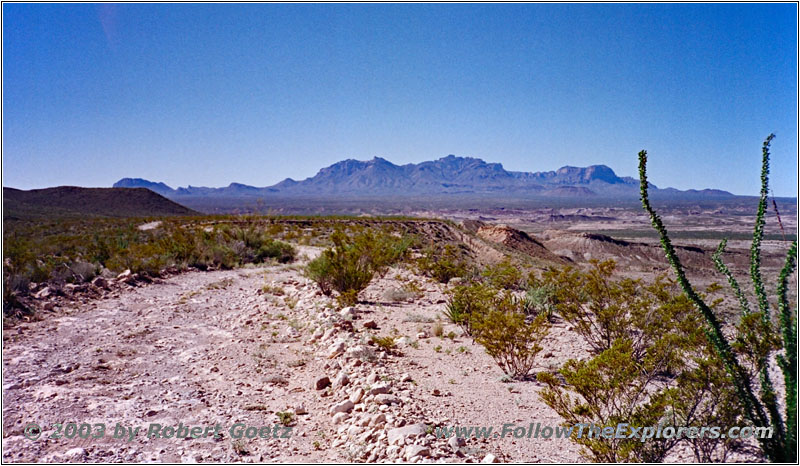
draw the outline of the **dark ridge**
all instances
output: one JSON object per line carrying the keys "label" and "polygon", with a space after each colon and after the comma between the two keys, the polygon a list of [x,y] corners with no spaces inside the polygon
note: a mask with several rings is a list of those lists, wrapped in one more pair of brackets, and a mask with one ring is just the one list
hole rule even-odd
{"label": "dark ridge", "polygon": [[22,220],[44,218],[77,217],[85,216],[98,217],[142,217],[184,215],[197,215],[197,212],[168,199],[148,189],[142,188],[86,188],[66,186],[26,191],[3,187],[3,220]]}

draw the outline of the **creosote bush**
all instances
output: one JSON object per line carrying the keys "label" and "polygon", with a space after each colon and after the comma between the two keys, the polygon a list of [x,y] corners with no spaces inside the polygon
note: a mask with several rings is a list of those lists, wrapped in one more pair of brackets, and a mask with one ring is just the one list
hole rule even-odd
{"label": "creosote bush", "polygon": [[524,281],[522,271],[507,258],[502,261],[486,268],[482,273],[483,277],[487,279],[490,284],[496,288],[512,290],[518,290],[522,289]]}
{"label": "creosote bush", "polygon": [[473,324],[477,318],[489,312],[494,305],[497,298],[498,291],[488,285],[478,282],[470,282],[470,283],[457,286],[450,290],[444,314],[450,321],[458,325],[463,330],[466,335],[473,336]]}
{"label": "creosote bush", "polygon": [[541,342],[549,331],[549,322],[544,314],[534,317],[526,315],[524,300],[515,297],[511,292],[497,289],[485,283],[473,282],[455,287],[451,291],[444,314],[452,322],[460,326],[464,332],[484,347],[487,352],[509,376],[523,379],[528,376],[533,368],[536,356],[542,349]]}
{"label": "creosote bush", "polygon": [[[542,279],[543,284],[559,284],[557,311],[589,345],[594,355],[588,361],[570,360],[558,371],[565,384],[553,373],[540,373],[537,378],[548,386],[541,394],[543,400],[564,418],[566,424],[589,423],[603,427],[626,423],[633,426],[701,427],[707,425],[735,425],[741,418],[741,411],[734,402],[733,391],[718,383],[725,375],[723,367],[710,349],[710,345],[689,299],[679,293],[674,283],[660,277],[650,285],[637,280],[617,279],[611,275],[616,265],[611,261],[592,263],[587,272],[570,267],[546,272]],[[584,447],[583,455],[595,462],[660,462],[673,447],[689,439],[612,439],[584,437],[571,439]],[[704,442],[696,441],[691,445],[697,462],[723,459],[737,444],[734,440],[710,439]]]}
{"label": "creosote bush", "polygon": [[384,274],[389,266],[404,259],[410,244],[410,239],[367,229],[351,236],[338,229],[331,236],[332,247],[323,251],[320,256],[309,263],[305,270],[306,276],[316,282],[324,294],[329,295],[335,290],[339,293],[337,297],[340,305],[345,306],[357,303],[359,293],[368,286],[375,274]]}
{"label": "creosote bush", "polygon": [[549,331],[549,323],[544,313],[529,321],[523,309],[521,301],[506,293],[499,299],[495,300],[495,304],[487,313],[473,315],[473,328],[476,342],[482,345],[487,353],[493,358],[506,374],[514,378],[523,379],[529,376],[534,366],[536,356],[543,348],[540,344]]}
{"label": "creosote bush", "polygon": [[428,247],[423,250],[422,256],[417,259],[417,267],[421,273],[434,279],[441,283],[447,283],[453,278],[466,276],[469,271],[469,263],[466,258],[466,253],[456,245],[451,244],[447,244],[442,247],[437,245]]}

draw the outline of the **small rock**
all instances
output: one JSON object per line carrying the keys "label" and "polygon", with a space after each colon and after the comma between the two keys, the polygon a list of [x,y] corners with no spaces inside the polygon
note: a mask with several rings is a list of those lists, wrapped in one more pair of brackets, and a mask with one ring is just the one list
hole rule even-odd
{"label": "small rock", "polygon": [[333,387],[335,388],[339,388],[343,387],[348,384],[349,384],[350,380],[347,374],[343,372],[342,371],[335,379],[333,383]]}
{"label": "small rock", "polygon": [[407,337],[403,336],[404,337],[397,338],[394,342],[399,346],[406,346],[410,345],[411,341],[412,340]]}
{"label": "small rock", "polygon": [[418,423],[392,429],[389,430],[387,434],[388,444],[393,445],[398,444],[401,440],[412,439],[425,434],[427,430],[427,426],[422,423]]}
{"label": "small rock", "polygon": [[43,289],[36,293],[34,295],[35,298],[40,299],[48,297],[52,294],[51,289],[48,287],[44,287]]}
{"label": "small rock", "polygon": [[466,446],[466,441],[464,438],[452,437],[448,440],[448,445],[450,446],[453,451],[457,451],[460,447],[462,447]]}
{"label": "small rock", "polygon": [[374,329],[378,328],[378,327],[377,323],[373,320],[368,320],[363,323],[363,327],[369,329]]}
{"label": "small rock", "polygon": [[400,378],[400,382],[405,382],[412,381],[412,377],[407,373],[403,373]]}
{"label": "small rock", "polygon": [[417,339],[424,339],[428,338],[427,334],[424,332],[420,332],[416,334]]}
{"label": "small rock", "polygon": [[317,390],[322,390],[328,387],[331,383],[329,377],[325,376],[322,377],[317,379],[314,383],[314,388]]}
{"label": "small rock", "polygon": [[355,313],[352,307],[346,307],[339,311],[340,316],[345,319],[350,320],[351,320],[355,317]]}
{"label": "small rock", "polygon": [[98,276],[92,280],[91,284],[97,287],[105,289],[108,289],[108,284],[107,280],[103,277],[102,276]]}
{"label": "small rock", "polygon": [[335,405],[331,408],[331,414],[340,413],[347,413],[351,411],[354,407],[354,403],[349,400],[345,400]]}
{"label": "small rock", "polygon": [[359,403],[361,401],[364,394],[364,390],[363,389],[359,387],[350,395],[350,401],[354,403],[355,404]]}
{"label": "small rock", "polygon": [[375,385],[369,390],[368,395],[374,395],[385,394],[390,392],[391,384],[386,382],[382,382]]}
{"label": "small rock", "polygon": [[490,453],[485,456],[481,462],[484,463],[496,463],[500,461],[498,459],[494,454]]}
{"label": "small rock", "polygon": [[83,448],[74,448],[67,451],[64,455],[65,459],[73,461],[81,461],[85,458],[86,452]]}
{"label": "small rock", "polygon": [[377,403],[383,405],[400,404],[401,400],[397,397],[393,395],[385,394],[380,394],[374,398]]}
{"label": "small rock", "polygon": [[420,445],[408,445],[405,450],[405,454],[406,460],[416,456],[421,456],[426,457],[430,455],[430,451],[428,447]]}
{"label": "small rock", "polygon": [[294,408],[295,415],[301,415],[308,414],[308,412],[304,405],[302,404],[298,405]]}
{"label": "small rock", "polygon": [[118,276],[117,274],[117,279],[123,280],[131,276],[132,274],[131,270],[129,269],[127,269],[121,273]]}
{"label": "small rock", "polygon": [[284,377],[279,375],[275,375],[271,376],[265,377],[264,382],[268,384],[280,385],[284,385],[288,384],[288,380]]}
{"label": "small rock", "polygon": [[336,425],[340,424],[343,421],[349,416],[347,413],[343,413],[341,412],[335,414],[332,419],[333,424]]}
{"label": "small rock", "polygon": [[328,358],[334,358],[339,355],[344,353],[345,349],[345,342],[339,341],[329,347],[328,354]]}

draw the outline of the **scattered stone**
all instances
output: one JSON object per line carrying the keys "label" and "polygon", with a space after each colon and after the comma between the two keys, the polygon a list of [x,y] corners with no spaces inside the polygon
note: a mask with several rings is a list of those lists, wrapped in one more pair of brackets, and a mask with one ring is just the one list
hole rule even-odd
{"label": "scattered stone", "polygon": [[317,390],[322,390],[328,387],[331,383],[329,377],[325,376],[322,377],[317,379],[314,383],[314,388]]}
{"label": "scattered stone", "polygon": [[374,398],[377,403],[383,405],[400,404],[401,400],[397,397],[393,395],[385,394],[380,394]]}
{"label": "scattered stone", "polygon": [[347,413],[342,412],[338,413],[337,413],[333,416],[332,421],[334,425],[337,425],[344,421],[349,416]]}
{"label": "scattered stone", "polygon": [[91,284],[97,287],[105,289],[108,289],[109,285],[108,286],[108,281],[103,277],[102,276],[98,276],[92,280]]}
{"label": "scattered stone", "polygon": [[428,338],[427,334],[424,332],[420,332],[416,334],[417,339],[424,339]]}
{"label": "scattered stone", "polygon": [[369,390],[368,395],[376,395],[389,393],[391,388],[391,384],[387,382],[383,382],[375,385]]}
{"label": "scattered stone", "polygon": [[360,388],[356,388],[350,396],[349,400],[355,404],[359,403],[361,401],[364,394],[364,390],[363,389],[359,387]]}
{"label": "scattered stone", "polygon": [[413,457],[417,456],[421,456],[425,457],[430,456],[430,451],[427,446],[419,445],[408,445],[405,450],[405,456],[407,460],[411,459]]}
{"label": "scattered stone", "polygon": [[52,294],[50,287],[44,287],[43,289],[36,293],[34,295],[35,298],[40,299],[48,297]]}
{"label": "scattered stone", "polygon": [[335,405],[331,409],[331,413],[335,414],[336,413],[348,413],[354,409],[354,403],[349,400],[345,400]]}
{"label": "scattered stone", "polygon": [[490,453],[485,456],[481,462],[484,463],[498,463],[499,461],[497,457],[494,454]]}
{"label": "scattered stone", "polygon": [[64,459],[68,461],[83,461],[86,455],[86,451],[82,448],[74,448],[67,451],[64,455]]}
{"label": "scattered stone", "polygon": [[343,387],[348,384],[349,384],[350,380],[347,374],[343,372],[342,371],[335,379],[333,383],[333,387],[335,388],[339,388]]}
{"label": "scattered stone", "polygon": [[355,315],[355,312],[352,307],[346,307],[339,311],[340,316],[346,320],[350,320],[354,319]]}
{"label": "scattered stone", "polygon": [[407,439],[412,439],[425,434],[427,430],[427,426],[422,423],[417,423],[389,430],[387,434],[388,443],[391,445],[399,444],[400,441],[404,441]]}
{"label": "scattered stone", "polygon": [[342,341],[338,341],[330,346],[328,352],[328,358],[330,359],[334,358],[339,355],[344,353],[345,349],[345,343]]}
{"label": "scattered stone", "polygon": [[378,328],[378,327],[377,323],[373,320],[367,320],[367,321],[363,323],[363,327],[369,329],[374,329]]}
{"label": "scattered stone", "polygon": [[279,375],[271,375],[273,376],[268,376],[264,378],[264,382],[267,384],[280,385],[284,385],[288,384],[288,380],[284,377]]}
{"label": "scattered stone", "polygon": [[460,447],[462,447],[466,446],[466,441],[464,438],[452,437],[448,440],[448,445],[450,446],[453,451],[458,451]]}
{"label": "scattered stone", "polygon": [[308,414],[308,412],[304,405],[302,404],[298,404],[294,409],[295,414],[298,415],[303,415]]}
{"label": "scattered stone", "polygon": [[117,279],[122,280],[123,280],[130,277],[132,274],[131,270],[129,269],[127,269],[121,273],[117,275]]}
{"label": "scattered stone", "polygon": [[412,381],[412,377],[407,373],[403,373],[400,378],[400,382],[405,382]]}

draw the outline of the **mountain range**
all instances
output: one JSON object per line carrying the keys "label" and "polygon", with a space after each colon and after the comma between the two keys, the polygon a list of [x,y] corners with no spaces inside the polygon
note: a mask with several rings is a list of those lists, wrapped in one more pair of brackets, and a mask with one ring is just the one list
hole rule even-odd
{"label": "mountain range", "polygon": [[[322,169],[314,176],[300,181],[288,178],[272,186],[256,187],[233,182],[227,187],[216,188],[188,186],[174,189],[162,182],[155,182],[137,178],[122,178],[113,187],[144,187],[171,199],[205,197],[247,198],[270,197],[311,197],[370,198],[431,196],[498,197],[528,198],[541,197],[576,197],[637,198],[639,194],[639,180],[629,177],[619,177],[607,165],[594,165],[586,167],[564,166],[555,171],[537,172],[522,172],[506,171],[500,163],[488,163],[478,158],[449,156],[436,160],[413,164],[397,165],[377,156],[370,161],[344,160]],[[734,197],[730,192],[712,189],[680,191],[672,188],[660,189],[651,184],[652,194],[656,196],[687,198]]]}

